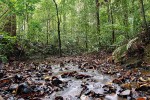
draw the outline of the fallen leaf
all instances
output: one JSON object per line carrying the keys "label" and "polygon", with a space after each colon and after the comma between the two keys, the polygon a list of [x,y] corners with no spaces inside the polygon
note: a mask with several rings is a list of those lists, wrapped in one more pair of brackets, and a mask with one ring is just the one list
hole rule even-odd
{"label": "fallen leaf", "polygon": [[147,98],[145,97],[141,97],[139,98],[135,99],[137,100],[147,100]]}

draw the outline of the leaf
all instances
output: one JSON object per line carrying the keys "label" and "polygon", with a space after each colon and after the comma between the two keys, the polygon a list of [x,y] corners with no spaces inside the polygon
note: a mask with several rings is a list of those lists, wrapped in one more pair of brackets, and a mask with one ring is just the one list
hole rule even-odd
{"label": "leaf", "polygon": [[130,89],[131,88],[131,84],[129,83],[124,83],[126,84],[122,84],[121,87],[126,89]]}
{"label": "leaf", "polygon": [[147,82],[147,80],[146,80],[141,77],[138,79],[143,82]]}
{"label": "leaf", "polygon": [[140,97],[135,100],[147,100],[147,98],[145,97]]}
{"label": "leaf", "polygon": [[10,2],[14,3],[18,0],[10,0]]}

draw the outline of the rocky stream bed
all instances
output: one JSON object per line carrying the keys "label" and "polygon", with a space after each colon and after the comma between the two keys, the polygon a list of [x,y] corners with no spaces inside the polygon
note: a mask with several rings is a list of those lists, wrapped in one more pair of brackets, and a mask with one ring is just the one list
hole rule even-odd
{"label": "rocky stream bed", "polygon": [[150,75],[149,71],[145,71],[145,69],[141,68],[128,69],[118,65],[111,64],[106,62],[102,62],[101,59],[95,59],[95,57],[85,58],[80,57],[71,59],[60,61],[54,60],[56,61],[41,61],[31,62],[33,61],[27,62],[14,62],[3,65],[1,65],[0,76],[0,100],[150,100]]}

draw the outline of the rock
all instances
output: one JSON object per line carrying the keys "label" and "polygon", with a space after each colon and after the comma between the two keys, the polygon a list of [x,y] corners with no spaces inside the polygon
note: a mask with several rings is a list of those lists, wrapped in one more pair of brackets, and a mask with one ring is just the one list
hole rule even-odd
{"label": "rock", "polygon": [[18,74],[14,76],[15,80],[17,81],[21,81],[23,78],[23,76],[19,74]]}
{"label": "rock", "polygon": [[18,95],[27,94],[31,93],[32,91],[32,90],[26,83],[22,83],[18,86],[17,93]]}
{"label": "rock", "polygon": [[54,100],[64,100],[62,96],[58,96],[54,98],[56,99]]}
{"label": "rock", "polygon": [[115,94],[113,95],[107,95],[104,100],[118,100],[118,96]]}
{"label": "rock", "polygon": [[117,95],[119,96],[127,98],[129,95],[130,97],[131,91],[129,90],[125,90],[121,92]]}
{"label": "rock", "polygon": [[2,96],[0,96],[0,100],[4,100]]}
{"label": "rock", "polygon": [[135,91],[146,91],[150,90],[150,85],[148,84],[144,84],[142,85],[138,88],[135,89]]}
{"label": "rock", "polygon": [[18,84],[12,84],[9,88],[9,90],[11,93],[15,91],[15,93],[18,87]]}
{"label": "rock", "polygon": [[80,98],[80,100],[90,100],[90,98],[88,96],[84,95],[83,94]]}
{"label": "rock", "polygon": [[117,88],[114,86],[110,84],[106,85],[105,84],[102,88],[104,89],[104,93],[108,93],[111,94],[112,93],[116,93]]}
{"label": "rock", "polygon": [[1,70],[0,73],[0,79],[3,78],[4,75],[4,71]]}
{"label": "rock", "polygon": [[60,87],[60,84],[63,84],[63,81],[60,80],[56,77],[52,77],[52,85],[59,87]]}

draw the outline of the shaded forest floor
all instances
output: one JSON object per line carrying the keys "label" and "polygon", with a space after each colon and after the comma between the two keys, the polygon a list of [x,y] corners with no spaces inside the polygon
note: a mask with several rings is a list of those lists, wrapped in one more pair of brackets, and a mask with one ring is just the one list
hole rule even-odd
{"label": "shaded forest floor", "polygon": [[122,66],[119,64],[113,64],[111,57],[111,54],[107,54],[106,52],[102,51],[98,53],[84,54],[80,56],[64,57],[60,58],[56,57],[51,57],[43,59],[38,59],[23,61],[14,61],[0,66],[1,69],[0,74],[0,94],[4,100],[14,100],[18,99],[23,100],[81,100],[127,100],[127,98],[133,100],[150,100],[150,73],[147,68],[129,68]]}

